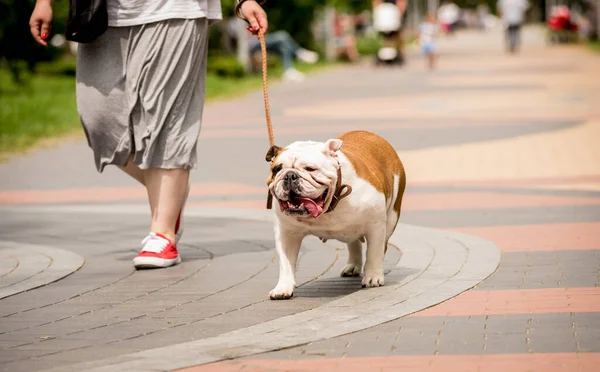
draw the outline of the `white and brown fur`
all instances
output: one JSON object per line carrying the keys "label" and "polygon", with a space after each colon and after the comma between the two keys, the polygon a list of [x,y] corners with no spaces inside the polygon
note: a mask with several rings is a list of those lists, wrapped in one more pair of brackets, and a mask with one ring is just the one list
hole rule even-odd
{"label": "white and brown fur", "polygon": [[[266,159],[271,162],[271,170],[281,165],[291,168],[304,166],[304,158],[318,158],[313,154],[320,149],[326,153],[327,158],[319,154],[320,164],[320,175],[326,174],[333,186],[337,180],[337,165],[341,166],[342,183],[352,186],[352,194],[340,201],[334,211],[323,214],[316,218],[301,218],[285,214],[274,202],[276,248],[280,264],[279,282],[270,293],[270,299],[287,299],[291,297],[296,286],[295,279],[296,264],[302,240],[309,235],[317,236],[323,240],[334,239],[346,243],[349,251],[349,257],[346,265],[341,272],[341,276],[359,276],[363,268],[362,242],[366,241],[366,261],[364,267],[363,287],[375,287],[384,285],[384,276],[383,263],[388,241],[395,229],[400,216],[401,205],[406,183],[404,167],[395,150],[386,140],[375,134],[364,131],[351,131],[317,146],[307,146],[307,150],[294,150],[306,143],[317,144],[313,142],[297,142],[283,149],[276,147],[271,149]],[[278,175],[272,172],[267,182],[272,193],[278,180]],[[325,210],[331,201],[332,190],[329,190]]]}

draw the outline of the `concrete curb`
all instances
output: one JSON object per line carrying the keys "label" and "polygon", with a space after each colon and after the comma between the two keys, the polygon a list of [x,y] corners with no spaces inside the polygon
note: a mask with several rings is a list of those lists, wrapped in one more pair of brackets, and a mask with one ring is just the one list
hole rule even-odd
{"label": "concrete curb", "polygon": [[0,299],[43,286],[59,280],[69,275],[78,270],[83,266],[85,262],[84,258],[72,252],[61,249],[51,247],[6,241],[0,241],[0,260],[4,263],[13,261],[14,265],[9,272],[0,277]]}

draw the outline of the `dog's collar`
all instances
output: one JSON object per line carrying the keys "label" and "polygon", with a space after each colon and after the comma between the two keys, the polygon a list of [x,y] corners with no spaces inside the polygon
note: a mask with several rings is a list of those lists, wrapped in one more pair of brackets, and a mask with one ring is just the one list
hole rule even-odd
{"label": "dog's collar", "polygon": [[332,199],[328,209],[325,213],[332,212],[340,201],[344,198],[348,196],[352,191],[352,187],[346,184],[342,184],[342,178],[341,165],[339,165],[337,172],[337,178],[336,187]]}
{"label": "dog's collar", "polygon": [[[338,163],[336,187],[330,204],[326,212],[325,213],[332,212],[341,200],[346,197],[349,196],[352,191],[352,187],[346,184],[342,184],[342,179],[341,164]],[[266,208],[271,210],[273,197],[272,192],[268,191],[267,201]]]}

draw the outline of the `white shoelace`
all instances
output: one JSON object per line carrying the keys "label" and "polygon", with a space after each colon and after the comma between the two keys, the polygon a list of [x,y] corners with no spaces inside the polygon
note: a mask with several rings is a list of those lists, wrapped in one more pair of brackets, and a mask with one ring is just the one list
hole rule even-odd
{"label": "white shoelace", "polygon": [[155,233],[151,233],[142,240],[142,251],[157,253],[160,253],[168,246],[169,242],[168,240],[156,235]]}

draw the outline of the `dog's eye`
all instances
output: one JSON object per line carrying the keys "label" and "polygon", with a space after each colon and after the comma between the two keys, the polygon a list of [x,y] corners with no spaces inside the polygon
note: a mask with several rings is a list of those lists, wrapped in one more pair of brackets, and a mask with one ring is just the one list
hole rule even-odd
{"label": "dog's eye", "polygon": [[282,166],[280,165],[275,166],[272,170],[272,173],[275,174],[277,174],[282,168]]}
{"label": "dog's eye", "polygon": [[317,170],[316,168],[310,167],[305,167],[305,170],[309,172],[312,172]]}

